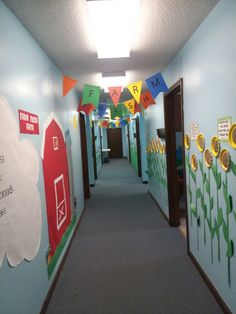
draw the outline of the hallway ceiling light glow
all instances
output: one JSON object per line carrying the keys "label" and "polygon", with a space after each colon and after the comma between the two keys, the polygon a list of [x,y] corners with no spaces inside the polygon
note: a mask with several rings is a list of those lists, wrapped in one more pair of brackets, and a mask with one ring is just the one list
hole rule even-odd
{"label": "hallway ceiling light glow", "polygon": [[98,58],[115,58],[130,57],[131,43],[135,27],[135,23],[138,11],[139,0],[87,0],[87,4],[89,12],[96,45]]}
{"label": "hallway ceiling light glow", "polygon": [[113,72],[111,73],[102,73],[102,86],[105,92],[108,92],[108,87],[111,87],[122,86],[122,91],[124,87],[127,84],[126,79],[126,73],[124,72]]}

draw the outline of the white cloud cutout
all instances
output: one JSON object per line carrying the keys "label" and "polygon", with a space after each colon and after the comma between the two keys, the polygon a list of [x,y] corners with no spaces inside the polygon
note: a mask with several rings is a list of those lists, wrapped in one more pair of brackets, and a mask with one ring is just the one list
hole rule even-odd
{"label": "white cloud cutout", "polygon": [[24,258],[30,262],[36,255],[39,249],[41,237],[42,220],[41,213],[41,205],[40,196],[37,185],[39,174],[39,156],[32,142],[28,139],[20,140],[19,137],[18,124],[7,101],[4,97],[0,96],[0,267],[5,255],[10,265],[15,266],[22,262]]}

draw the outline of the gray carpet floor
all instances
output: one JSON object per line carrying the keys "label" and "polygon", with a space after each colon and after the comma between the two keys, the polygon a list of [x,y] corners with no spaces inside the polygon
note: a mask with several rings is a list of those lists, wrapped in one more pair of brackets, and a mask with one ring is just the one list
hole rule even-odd
{"label": "gray carpet floor", "polygon": [[190,314],[216,314],[222,312],[215,300],[187,255],[186,250],[186,241],[177,228],[170,228],[148,193],[146,185],[142,185],[126,159],[117,159],[104,164],[95,186],[92,190],[92,197],[87,203],[87,208],[78,231],[76,235],[48,307],[47,314],[134,314],[169,314],[173,313]]}

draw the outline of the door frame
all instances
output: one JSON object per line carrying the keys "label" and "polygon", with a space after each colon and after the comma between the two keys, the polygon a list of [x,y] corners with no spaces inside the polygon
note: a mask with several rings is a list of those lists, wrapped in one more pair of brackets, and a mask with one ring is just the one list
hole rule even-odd
{"label": "door frame", "polygon": [[94,177],[96,181],[98,177],[97,171],[97,167],[96,154],[96,143],[95,128],[95,123],[96,122],[92,121],[92,129],[91,127],[92,135],[92,144],[93,156],[94,172]]}
{"label": "door frame", "polygon": [[128,122],[127,127],[127,132],[128,146],[128,159],[130,163],[131,161],[131,156],[130,141],[130,126]]}
{"label": "door frame", "polygon": [[[180,225],[180,221],[178,204],[177,191],[176,187],[177,185],[176,158],[176,146],[175,131],[173,128],[174,123],[175,115],[173,115],[173,96],[180,93],[181,120],[181,126],[183,134],[182,144],[183,150],[183,162],[184,184],[185,194],[186,192],[186,169],[184,147],[184,119],[183,96],[183,78],[180,78],[164,95],[164,110],[165,130],[166,150],[167,168],[168,190],[169,212],[169,222],[170,226],[175,227]],[[187,238],[188,243],[188,225],[187,204],[187,200],[185,197],[186,218]]]}
{"label": "door frame", "polygon": [[141,177],[141,163],[142,165],[141,156],[141,151],[140,134],[140,127],[139,116],[137,116],[135,120],[136,134],[137,153],[138,169],[138,177]]}
{"label": "door frame", "polygon": [[80,130],[81,148],[82,168],[83,179],[84,195],[84,199],[89,199],[90,197],[90,190],[89,177],[88,164],[87,149],[86,130],[85,116],[84,114],[80,112],[79,114]]}

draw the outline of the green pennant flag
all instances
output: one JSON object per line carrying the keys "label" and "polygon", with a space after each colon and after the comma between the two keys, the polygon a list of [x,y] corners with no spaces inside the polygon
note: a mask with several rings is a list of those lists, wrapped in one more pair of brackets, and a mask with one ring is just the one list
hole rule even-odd
{"label": "green pennant flag", "polygon": [[111,118],[113,120],[117,117],[121,118],[122,116],[122,108],[123,106],[120,102],[117,106],[116,108],[114,105],[112,105],[110,106]]}
{"label": "green pennant flag", "polygon": [[122,105],[122,116],[125,117],[131,114],[130,113],[130,112],[126,106],[124,106],[123,102]]}
{"label": "green pennant flag", "polygon": [[100,88],[99,86],[87,85],[89,84],[84,84],[83,93],[82,101],[82,105],[88,104],[90,103],[94,105],[97,109],[98,106],[100,94]]}

